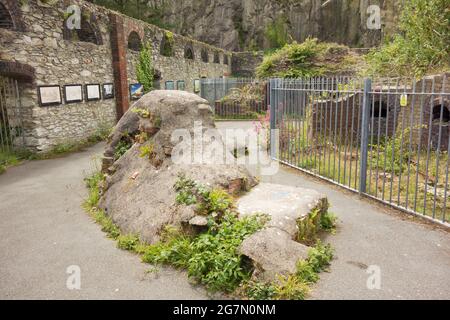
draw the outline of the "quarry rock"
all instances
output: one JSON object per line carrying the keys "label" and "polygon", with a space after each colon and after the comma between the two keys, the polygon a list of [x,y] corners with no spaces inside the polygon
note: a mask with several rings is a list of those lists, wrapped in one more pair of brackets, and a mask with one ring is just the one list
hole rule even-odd
{"label": "quarry rock", "polygon": [[[153,135],[148,135],[148,140],[142,143],[135,142],[130,149],[111,166],[110,172],[100,205],[124,233],[139,233],[143,240],[152,244],[159,240],[161,231],[168,225],[180,225],[196,217],[195,208],[176,204],[176,193],[173,187],[178,179],[180,173],[191,179],[210,186],[226,189],[235,188],[237,180],[241,181],[239,188],[247,190],[256,185],[256,180],[242,165],[223,163],[223,158],[228,151],[220,137],[213,142],[207,140],[190,147],[193,155],[208,154],[208,149],[213,144],[222,146],[223,154],[213,154],[198,163],[173,161],[174,156],[167,156],[167,148],[175,150],[180,140],[172,138],[173,131],[182,129],[192,136],[197,124],[201,121],[203,130],[215,129],[212,110],[201,105],[207,105],[207,101],[194,94],[181,91],[167,91],[157,90],[147,94],[134,104],[121,119],[110,136],[104,158],[110,159],[117,145],[124,137],[139,134],[139,127],[155,128]],[[148,154],[142,155],[143,148],[149,150]],[[131,178],[135,172],[139,172],[135,179]],[[145,118],[139,114],[146,114]]]}

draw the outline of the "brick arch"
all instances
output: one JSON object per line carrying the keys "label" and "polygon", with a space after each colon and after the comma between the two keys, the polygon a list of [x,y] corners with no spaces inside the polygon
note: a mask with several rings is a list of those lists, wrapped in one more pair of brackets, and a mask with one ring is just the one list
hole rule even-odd
{"label": "brick arch", "polygon": [[128,49],[132,50],[133,51],[140,51],[142,47],[142,43],[140,35],[135,31],[131,31],[128,36]]}
{"label": "brick arch", "polygon": [[25,31],[25,29],[22,17],[22,13],[16,0],[2,0],[0,3],[0,28],[16,31]]}

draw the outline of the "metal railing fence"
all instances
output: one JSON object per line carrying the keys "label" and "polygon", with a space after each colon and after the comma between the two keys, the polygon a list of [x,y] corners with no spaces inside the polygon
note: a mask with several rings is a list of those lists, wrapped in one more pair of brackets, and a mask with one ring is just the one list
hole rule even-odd
{"label": "metal railing fence", "polygon": [[447,74],[422,79],[418,81],[406,79],[359,79],[344,77],[301,79],[270,79],[269,85],[271,129],[279,129],[278,135],[271,134],[271,157],[281,162],[320,177],[351,190],[355,191],[411,213],[418,214],[447,225],[450,219],[449,204],[449,172],[450,160],[448,154],[450,147],[450,85]]}
{"label": "metal railing fence", "polygon": [[15,149],[22,148],[25,146],[23,127],[23,121],[22,108],[18,80],[0,76],[0,152],[10,152]]}
{"label": "metal railing fence", "polygon": [[216,119],[255,119],[259,116],[266,113],[268,109],[267,92],[267,81],[248,78],[221,78],[217,79],[201,79],[201,96],[208,101],[213,108],[215,113]]}

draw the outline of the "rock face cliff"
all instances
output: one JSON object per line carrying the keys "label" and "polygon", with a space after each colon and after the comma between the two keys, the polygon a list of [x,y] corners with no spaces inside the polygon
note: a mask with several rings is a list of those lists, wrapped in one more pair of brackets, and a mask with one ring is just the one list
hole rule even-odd
{"label": "rock face cliff", "polygon": [[[316,37],[321,40],[341,43],[354,47],[370,47],[378,44],[384,35],[392,33],[396,28],[400,8],[401,0],[253,0],[150,0],[148,4],[159,10],[163,24],[170,25],[174,31],[229,50],[240,51],[251,49],[266,49],[272,46],[271,40],[267,29],[272,29],[274,34],[298,41],[302,41],[309,36]],[[367,11],[369,5],[380,5],[382,30],[368,30],[366,22],[370,15]]]}

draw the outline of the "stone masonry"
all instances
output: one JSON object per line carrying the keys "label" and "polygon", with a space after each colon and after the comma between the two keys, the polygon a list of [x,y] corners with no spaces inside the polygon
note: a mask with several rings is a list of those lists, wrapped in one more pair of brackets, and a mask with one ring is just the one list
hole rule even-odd
{"label": "stone masonry", "polygon": [[[0,0],[0,4],[9,14],[13,22],[13,28],[0,28],[0,62],[8,62],[26,66],[27,72],[34,69],[33,77],[26,76],[27,81],[18,77],[21,96],[23,127],[27,149],[39,152],[48,150],[58,144],[71,140],[80,140],[89,136],[101,127],[113,125],[132,103],[129,93],[129,85],[138,82],[135,71],[140,51],[131,50],[128,45],[129,36],[133,32],[139,34],[140,46],[148,42],[152,43],[153,64],[159,79],[159,86],[164,89],[166,81],[173,81],[176,89],[178,81],[184,81],[186,91],[194,92],[194,80],[204,77],[217,78],[229,75],[231,71],[231,53],[188,38],[176,35],[152,25],[128,17],[82,0],[60,0],[50,4],[46,4],[39,0],[20,1]],[[104,99],[88,102],[84,95],[84,102],[65,104],[63,86],[71,84],[104,84],[115,83],[115,99]],[[59,85],[61,89],[62,104],[49,107],[40,107],[38,96],[38,85]],[[74,36],[66,27],[67,9],[71,5],[77,5],[81,9],[82,23],[82,31],[89,30],[88,35],[79,33]],[[166,56],[162,54],[161,46],[169,35],[171,39],[172,54]],[[193,59],[185,58],[187,47],[193,52]],[[0,68],[0,75],[12,77],[3,73]]]}

